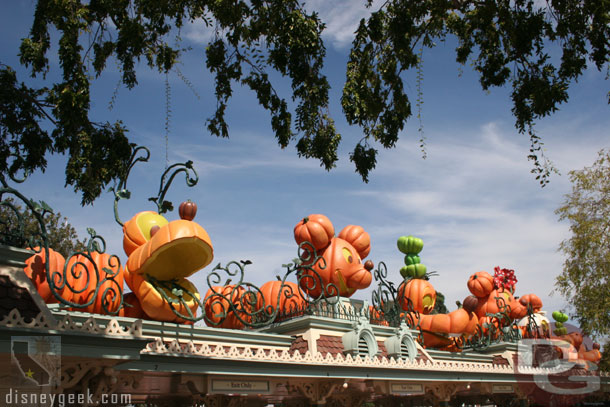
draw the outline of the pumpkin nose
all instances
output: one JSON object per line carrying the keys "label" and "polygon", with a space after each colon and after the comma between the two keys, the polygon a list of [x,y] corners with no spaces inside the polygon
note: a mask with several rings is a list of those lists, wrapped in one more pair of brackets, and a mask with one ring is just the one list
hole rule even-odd
{"label": "pumpkin nose", "polygon": [[371,260],[367,260],[364,264],[364,268],[370,272],[374,268],[374,264]]}

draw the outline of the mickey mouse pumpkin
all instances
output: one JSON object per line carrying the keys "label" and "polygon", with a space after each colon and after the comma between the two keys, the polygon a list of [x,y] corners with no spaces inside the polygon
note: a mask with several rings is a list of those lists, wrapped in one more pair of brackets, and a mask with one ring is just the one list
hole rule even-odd
{"label": "mickey mouse pumpkin", "polygon": [[353,225],[348,225],[335,237],[333,224],[325,215],[313,214],[302,219],[294,228],[294,234],[295,240],[299,245],[304,244],[304,250],[312,246],[316,249],[318,255],[324,259],[311,264],[315,259],[310,259],[309,263],[305,262],[311,269],[305,268],[301,269],[299,279],[301,288],[313,298],[318,298],[324,293],[325,297],[339,296],[350,297],[356,290],[366,288],[371,284],[373,263],[369,260],[363,265],[362,260],[370,253],[370,236],[361,226]]}

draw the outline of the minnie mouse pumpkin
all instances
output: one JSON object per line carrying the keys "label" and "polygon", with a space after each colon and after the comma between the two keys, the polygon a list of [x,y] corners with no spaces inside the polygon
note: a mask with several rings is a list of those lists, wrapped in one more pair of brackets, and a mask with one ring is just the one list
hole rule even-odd
{"label": "minnie mouse pumpkin", "polygon": [[373,279],[370,270],[374,269],[373,264],[370,260],[363,264],[362,260],[370,253],[370,236],[362,227],[355,225],[348,225],[335,238],[333,225],[325,215],[313,214],[301,220],[294,228],[295,240],[306,252],[304,257],[308,256],[307,249],[313,246],[321,259],[312,264],[315,259],[311,258],[305,259],[303,264],[309,266],[300,270],[299,279],[301,288],[313,298],[319,298],[323,292],[325,297],[339,296],[350,297],[356,290],[367,288]]}

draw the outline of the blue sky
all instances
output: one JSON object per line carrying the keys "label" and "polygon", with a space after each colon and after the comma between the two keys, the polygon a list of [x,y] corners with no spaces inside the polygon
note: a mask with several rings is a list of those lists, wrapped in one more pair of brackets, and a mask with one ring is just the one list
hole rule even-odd
{"label": "blue sky", "polygon": [[[570,308],[558,294],[550,295],[564,259],[557,249],[560,242],[569,237],[568,225],[559,223],[554,212],[571,188],[567,172],[593,164],[599,150],[610,146],[610,118],[606,101],[608,86],[604,74],[590,69],[571,90],[570,101],[551,117],[538,122],[536,129],[544,141],[547,154],[562,174],[553,176],[548,187],[541,188],[530,172],[532,165],[527,159],[529,140],[514,129],[508,87],[484,93],[467,65],[460,74],[451,39],[424,53],[423,118],[427,158],[421,159],[417,118],[412,117],[395,149],[379,151],[378,166],[364,185],[349,159],[349,153],[362,135],[359,128],[348,126],[342,116],[339,102],[352,33],[359,19],[368,13],[358,2],[308,1],[309,7],[319,9],[328,26],[324,37],[328,53],[325,71],[331,82],[331,113],[343,138],[337,168],[328,173],[315,161],[297,158],[294,144],[281,151],[270,129],[269,118],[249,91],[236,85],[228,111],[230,139],[218,139],[208,134],[204,125],[215,104],[210,76],[205,70],[203,51],[210,34],[200,25],[188,26],[182,34],[186,44],[193,47],[179,68],[193,84],[199,100],[175,74],[171,74],[171,128],[168,153],[169,163],[193,160],[201,181],[190,190],[177,178],[168,198],[176,204],[191,198],[200,207],[196,219],[209,233],[215,247],[215,264],[250,258],[246,279],[259,285],[283,273],[281,265],[297,257],[292,228],[303,216],[321,212],[331,218],[337,232],[350,223],[363,226],[371,236],[372,248],[369,258],[375,263],[385,261],[392,281],[399,282],[403,256],[395,247],[398,236],[411,234],[423,238],[422,262],[440,274],[430,280],[446,297],[450,310],[469,293],[465,283],[471,274],[482,269],[493,273],[494,266],[516,269],[518,295],[534,292],[543,299],[547,311]],[[120,87],[113,110],[107,109],[120,74],[112,68],[97,81],[92,90],[92,115],[97,121],[122,119],[133,141],[151,149],[151,162],[136,166],[129,179],[132,200],[121,202],[120,213],[124,221],[139,211],[155,209],[147,198],[157,194],[159,177],[165,167],[165,77],[141,67],[138,87],[131,91]],[[64,158],[52,157],[46,172],[35,174],[19,189],[34,199],[42,199],[69,219],[83,238],[87,227],[92,227],[107,240],[109,252],[119,254],[124,262],[121,228],[114,222],[111,193],[104,194],[93,206],[79,207],[80,197],[63,186]],[[1,17],[0,60],[16,68],[19,40],[29,32],[34,1],[3,3]],[[415,72],[406,73],[405,88],[413,102],[416,96]],[[210,266],[190,278],[205,293],[205,275]],[[278,88],[289,98],[289,82],[276,77]],[[51,55],[51,77],[58,72],[57,56]],[[370,299],[370,289],[355,293],[354,298]],[[19,69],[21,81],[27,79],[26,70]],[[176,211],[167,218],[178,218]]]}

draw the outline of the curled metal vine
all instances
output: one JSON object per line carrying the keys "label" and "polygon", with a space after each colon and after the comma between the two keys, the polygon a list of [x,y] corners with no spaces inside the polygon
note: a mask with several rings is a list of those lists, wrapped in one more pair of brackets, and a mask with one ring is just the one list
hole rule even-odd
{"label": "curled metal vine", "polygon": [[[94,304],[99,303],[96,312],[114,315],[118,314],[122,304],[122,285],[117,280],[121,272],[120,259],[115,255],[106,255],[107,263],[101,270],[92,256],[105,253],[106,245],[104,239],[96,234],[93,229],[88,229],[90,236],[86,250],[73,252],[65,259],[59,253],[51,251],[45,218],[54,211],[44,201],[36,202],[28,198],[14,188],[10,187],[4,178],[0,176],[0,206],[7,208],[14,217],[7,216],[0,220],[0,243],[10,246],[30,249],[33,256],[38,255],[42,257],[44,281],[48,284],[50,300],[59,304],[63,308],[78,310],[83,309],[94,310]],[[61,256],[61,269],[51,268],[51,256]],[[34,229],[26,230],[26,213],[30,212],[34,220]],[[23,183],[27,177],[19,179],[11,178],[14,182]],[[25,205],[25,212],[19,210],[18,201]]]}

